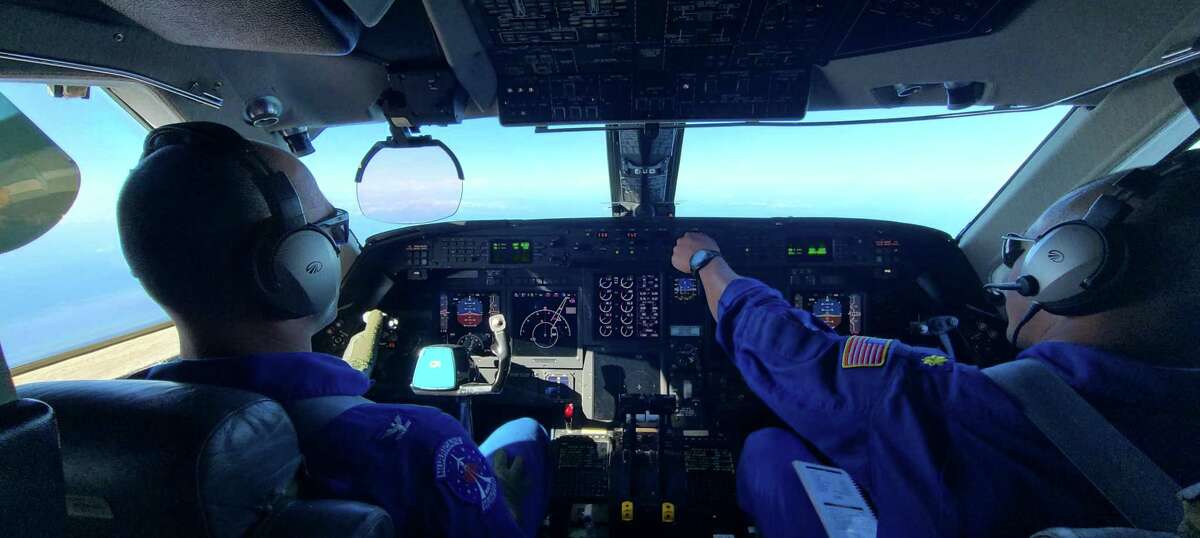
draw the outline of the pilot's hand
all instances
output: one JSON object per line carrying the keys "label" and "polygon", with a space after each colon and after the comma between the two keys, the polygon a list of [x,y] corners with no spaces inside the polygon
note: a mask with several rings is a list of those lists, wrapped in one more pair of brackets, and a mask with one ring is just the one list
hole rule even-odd
{"label": "pilot's hand", "polygon": [[672,258],[672,265],[678,270],[684,273],[691,273],[690,262],[692,257],[697,251],[704,250],[711,250],[720,251],[719,247],[713,239],[703,233],[695,232],[688,232],[678,239],[674,248]]}
{"label": "pilot's hand", "polygon": [[531,492],[533,486],[525,475],[523,459],[518,456],[510,462],[507,453],[501,448],[492,455],[491,462],[494,472],[498,480],[501,493],[514,519],[519,522],[520,508]]}

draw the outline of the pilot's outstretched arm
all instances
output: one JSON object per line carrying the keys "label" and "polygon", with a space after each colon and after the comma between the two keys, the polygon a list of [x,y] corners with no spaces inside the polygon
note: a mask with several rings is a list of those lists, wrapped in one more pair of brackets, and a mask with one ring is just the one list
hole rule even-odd
{"label": "pilot's outstretched arm", "polygon": [[[824,431],[828,428],[857,429],[865,426],[867,417],[882,400],[899,397],[937,400],[937,393],[945,389],[954,364],[937,349],[911,347],[894,340],[838,335],[809,312],[792,306],[779,292],[754,279],[741,277],[721,258],[716,258],[699,270],[709,307],[718,324],[716,338],[740,371],[751,389],[797,432]],[[679,240],[673,258],[675,268],[690,271],[687,260],[698,250],[720,250],[715,242],[703,234],[689,233]]]}
{"label": "pilot's outstretched arm", "polygon": [[[792,306],[779,292],[756,280],[740,276],[720,257],[698,270],[717,326],[716,337],[749,386],[791,429],[839,467],[846,469],[867,490],[888,495],[901,493],[915,500],[908,515],[916,528],[937,528],[948,522],[938,506],[945,501],[945,454],[950,448],[948,410],[962,393],[996,394],[976,368],[956,364],[939,350],[909,346],[895,340],[837,335],[809,312]],[[672,265],[683,271],[689,271],[688,261],[696,250],[719,250],[717,244],[703,234],[686,234],[676,245]],[[1017,420],[1006,407],[1001,420]],[[883,462],[898,459],[905,461],[901,468]]]}

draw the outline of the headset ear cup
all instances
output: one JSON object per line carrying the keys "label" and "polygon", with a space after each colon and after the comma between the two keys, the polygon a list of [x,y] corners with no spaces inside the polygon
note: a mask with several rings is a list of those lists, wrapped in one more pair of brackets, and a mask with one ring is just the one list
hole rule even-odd
{"label": "headset ear cup", "polygon": [[1061,224],[1044,233],[1026,254],[1022,269],[1023,274],[1033,277],[1038,283],[1038,292],[1030,298],[1038,302],[1048,312],[1058,314],[1066,313],[1091,302],[1094,295],[1087,284],[1104,269],[1108,248],[1105,234],[1085,222],[1077,220]]}
{"label": "headset ear cup", "polygon": [[1050,312],[1058,315],[1077,316],[1090,314],[1113,308],[1120,300],[1120,295],[1113,291],[1121,285],[1127,273],[1131,255],[1129,251],[1130,246],[1126,239],[1123,227],[1115,227],[1104,234],[1106,255],[1100,267],[1084,284],[1084,291],[1075,297],[1055,304]]}
{"label": "headset ear cup", "polygon": [[298,318],[327,311],[330,304],[337,301],[340,283],[340,261],[336,247],[327,235],[311,226],[296,231],[283,238],[276,247],[272,262],[272,269],[278,286],[274,301],[276,306]]}

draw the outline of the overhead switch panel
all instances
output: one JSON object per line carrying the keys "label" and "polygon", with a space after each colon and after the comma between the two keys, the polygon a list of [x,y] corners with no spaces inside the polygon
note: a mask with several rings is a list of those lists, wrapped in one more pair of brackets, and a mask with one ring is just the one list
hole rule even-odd
{"label": "overhead switch panel", "polygon": [[467,0],[469,12],[498,74],[500,121],[506,125],[623,122],[658,122],[700,120],[799,119],[805,115],[812,67],[838,57],[985,34],[1018,0],[669,0]]}

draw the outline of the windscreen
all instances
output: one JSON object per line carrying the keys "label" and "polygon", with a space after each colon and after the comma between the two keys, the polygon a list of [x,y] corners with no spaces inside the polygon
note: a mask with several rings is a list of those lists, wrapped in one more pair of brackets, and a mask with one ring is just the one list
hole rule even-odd
{"label": "windscreen", "polygon": [[[1069,107],[1043,111],[924,122],[842,127],[758,127],[692,128],[685,130],[676,199],[679,217],[850,217],[898,221],[929,226],[955,235],[977,214],[1061,120]],[[460,159],[466,180],[462,183],[461,206],[449,220],[526,219],[611,216],[604,134],[599,132],[537,134],[530,128],[504,128],[494,119],[477,119],[452,127],[422,129],[449,146]],[[364,152],[388,134],[385,125],[339,127],[326,130],[315,142],[318,152],[304,159],[335,206],[353,209],[361,203],[389,207],[393,204],[441,203],[446,196],[422,198],[421,190],[397,191],[401,178],[390,188],[380,186],[379,200],[356,199],[352,177]],[[914,109],[887,111],[813,112],[809,121],[850,120],[940,113],[944,109]],[[364,217],[359,212],[351,221],[357,235],[364,237],[398,226]]]}
{"label": "windscreen", "polygon": [[[1068,106],[1041,111],[921,122],[834,127],[752,127],[693,129],[686,131],[676,196],[677,215],[688,217],[844,217],[888,220],[928,226],[955,235],[971,221],[1063,118]],[[890,111],[813,112],[806,121],[852,120],[941,113],[944,109],[914,109]],[[806,256],[813,250],[801,245]]]}

